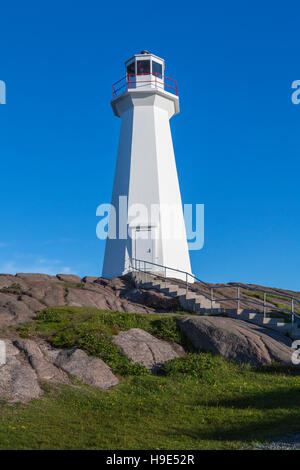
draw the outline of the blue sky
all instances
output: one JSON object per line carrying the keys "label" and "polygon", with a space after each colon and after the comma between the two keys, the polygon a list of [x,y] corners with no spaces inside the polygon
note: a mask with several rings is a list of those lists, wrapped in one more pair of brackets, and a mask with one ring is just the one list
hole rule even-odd
{"label": "blue sky", "polygon": [[181,112],[171,123],[183,203],[205,203],[205,247],[200,251],[191,253],[192,271],[204,280],[215,282],[241,281],[300,290],[299,274],[300,258],[299,246],[300,232],[299,202],[300,107],[291,103],[291,82],[300,78],[299,47],[299,2],[267,1],[163,2],[158,5],[140,2],[60,1],[12,1],[1,4],[0,54],[0,78],[7,84],[7,105],[0,105],[1,210],[0,229],[0,272],[73,272],[82,275],[101,275],[104,243],[96,238],[96,208],[100,203],[110,202],[120,123],[110,108],[111,84],[124,75],[124,60],[145,48],[166,59],[166,74],[178,81]]}

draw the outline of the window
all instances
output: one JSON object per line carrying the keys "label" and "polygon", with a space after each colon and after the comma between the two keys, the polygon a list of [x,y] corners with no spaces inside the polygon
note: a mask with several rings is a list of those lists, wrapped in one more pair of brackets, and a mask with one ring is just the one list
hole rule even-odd
{"label": "window", "polygon": [[137,63],[137,74],[150,74],[150,60],[138,60]]}
{"label": "window", "polygon": [[159,62],[152,61],[152,74],[160,76],[162,76],[162,64],[158,63]]}
{"label": "window", "polygon": [[[133,62],[127,66],[127,75],[135,75],[135,62]],[[131,80],[134,80],[134,77],[130,77]]]}

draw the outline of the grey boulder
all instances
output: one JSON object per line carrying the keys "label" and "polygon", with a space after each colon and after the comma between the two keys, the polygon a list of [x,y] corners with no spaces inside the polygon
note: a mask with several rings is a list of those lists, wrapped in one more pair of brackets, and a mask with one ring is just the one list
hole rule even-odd
{"label": "grey boulder", "polygon": [[18,402],[22,402],[24,403],[36,398],[40,397],[43,393],[39,385],[37,375],[36,373],[29,363],[20,353],[20,352],[13,344],[10,340],[5,340],[6,348],[6,364],[0,365],[0,397],[8,400],[13,403]]}
{"label": "grey boulder", "polygon": [[39,379],[41,380],[59,383],[69,383],[69,380],[67,374],[53,364],[43,353],[39,345],[35,342],[31,340],[27,339],[25,340],[21,339],[14,342],[14,343],[19,349],[19,350],[23,351],[28,358],[30,364],[35,371]]}
{"label": "grey boulder", "polygon": [[13,402],[21,402],[25,403],[33,399],[41,396],[43,392],[40,386],[40,381],[62,384],[70,384],[72,383],[68,374],[76,375],[82,382],[102,389],[106,389],[120,382],[113,374],[110,369],[102,360],[87,356],[86,353],[79,349],[66,350],[56,349],[44,342],[38,342],[27,339],[18,339],[14,341],[6,339],[2,340],[1,348],[5,342],[5,356],[6,361],[0,367],[0,398]]}
{"label": "grey boulder", "polygon": [[238,362],[249,363],[255,366],[259,366],[275,362],[286,365],[292,365],[291,359],[293,350],[290,347],[291,341],[279,333],[259,326],[236,319],[222,317],[206,316],[188,316],[178,320],[178,324],[180,328],[196,349],[208,351],[221,355],[223,357],[234,360]]}
{"label": "grey boulder", "polygon": [[85,383],[105,390],[119,383],[119,379],[114,375],[109,367],[100,359],[88,356],[84,351],[76,348],[66,350],[62,350],[56,358],[55,365],[59,367],[68,373],[77,377],[83,382]]}
{"label": "grey boulder", "polygon": [[184,355],[185,353],[184,349],[176,343],[170,343],[166,341],[158,339],[142,329],[134,328],[127,331],[121,331],[118,335],[113,338],[112,343],[116,345],[122,352],[125,355],[135,363],[143,365],[148,369],[154,371],[167,361]]}

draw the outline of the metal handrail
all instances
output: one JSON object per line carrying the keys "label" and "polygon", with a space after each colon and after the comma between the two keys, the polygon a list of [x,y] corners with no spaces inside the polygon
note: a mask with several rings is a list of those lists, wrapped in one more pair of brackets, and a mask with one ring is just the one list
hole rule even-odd
{"label": "metal handrail", "polygon": [[[129,86],[131,85],[142,83],[155,84],[155,87],[163,89],[167,88],[171,90],[177,96],[178,94],[177,81],[169,77],[160,74],[155,72],[151,72],[147,73],[128,74],[116,82],[112,86],[113,98],[119,97],[118,92],[124,88],[127,91],[132,88]],[[150,79],[151,80],[136,80],[134,81],[129,78],[132,77],[144,76],[154,76],[155,78],[154,80]],[[165,82],[165,80],[170,80],[173,84],[173,86]],[[116,87],[119,83],[126,81],[123,85]],[[157,81],[157,78],[163,80],[163,82]]]}
{"label": "metal handrail", "polygon": [[[136,262],[134,267],[130,260],[131,269],[152,275],[154,277],[159,278],[163,280],[167,283],[167,278],[166,274],[167,270],[170,270],[181,273],[186,275],[186,281],[183,281],[179,279],[175,279],[178,284],[184,284],[185,289],[187,294],[190,287],[190,290],[195,292],[199,292],[199,290],[195,289],[189,285],[188,280],[187,280],[189,275],[205,285],[210,288],[209,284],[206,283],[197,278],[193,275],[184,271],[179,270],[174,268],[168,267],[155,263],[153,263],[143,260],[132,258],[132,261],[137,261],[139,262],[139,266],[137,266]],[[164,271],[164,276],[160,276],[159,273],[152,273],[148,271],[145,270],[145,264],[144,267],[144,271],[140,266],[140,262],[164,268],[165,272]],[[211,300],[211,298],[204,293],[200,293],[209,300]]]}
{"label": "metal handrail", "polygon": [[[272,307],[267,305],[267,295],[275,296],[273,291],[251,287],[246,287],[238,283],[231,283],[230,285],[212,286],[208,283],[198,278],[194,275],[185,271],[144,260],[133,258],[130,261],[130,265],[132,269],[149,274],[155,277],[162,278],[167,282],[167,270],[168,270],[183,274],[187,277],[185,282],[179,279],[175,280],[180,284],[184,283],[187,294],[189,290],[195,292],[199,292],[199,290],[189,284],[188,279],[190,276],[195,281],[199,282],[207,287],[210,291],[210,296],[207,295],[201,292],[200,293],[211,302],[211,309],[213,309],[214,302],[237,301],[237,310],[240,310],[240,303],[241,301],[263,307],[264,311],[264,317],[266,317],[267,309],[274,310],[291,316],[292,325],[294,322],[296,316],[300,321],[300,315],[294,312],[294,304],[296,303],[300,304],[300,300],[292,296],[285,294],[281,294],[276,292],[276,296],[282,297],[291,300],[291,311],[286,310],[272,305]],[[222,298],[220,299],[214,298],[214,289],[231,288],[233,287],[237,287],[237,297],[233,298]],[[263,305],[258,301],[241,297],[241,289],[260,292],[264,293]],[[164,276],[161,276],[157,273],[152,273],[146,270],[146,266],[149,265],[159,267],[164,269]],[[141,269],[141,264],[143,264],[144,269]]]}

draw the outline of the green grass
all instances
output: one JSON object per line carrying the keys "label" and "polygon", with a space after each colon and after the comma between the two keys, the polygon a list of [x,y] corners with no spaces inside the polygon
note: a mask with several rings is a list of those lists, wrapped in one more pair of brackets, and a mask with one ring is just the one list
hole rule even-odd
{"label": "green grass", "polygon": [[[66,306],[62,307],[49,307],[40,312],[35,321],[21,325],[18,330],[23,336],[32,336],[37,335],[42,336],[51,341],[62,332],[67,330],[75,332],[79,334],[83,332],[99,332],[104,333],[110,336],[131,328],[141,328],[163,339],[180,342],[182,338],[176,320],[181,315],[175,314],[139,314],[123,312],[102,310],[83,307],[73,307]],[[65,347],[61,338],[60,346]]]}
{"label": "green grass", "polygon": [[68,348],[76,346],[84,350],[89,354],[101,358],[118,374],[126,376],[131,375],[142,375],[149,374],[146,368],[138,364],[134,364],[120,352],[118,348],[111,343],[111,338],[120,331],[132,328],[141,328],[162,339],[179,343],[187,343],[181,334],[176,321],[177,315],[165,315],[134,314],[125,312],[105,311],[96,309],[79,307],[49,307],[39,314],[36,321],[19,326],[18,332],[23,337],[29,337],[39,336],[49,341],[52,346],[59,348]]}
{"label": "green grass", "polygon": [[[120,358],[115,359],[121,384],[106,392],[87,386],[54,386],[44,385],[45,393],[43,397],[26,405],[9,405],[3,403],[0,409],[0,449],[206,449],[236,449],[249,447],[256,441],[287,434],[300,432],[300,378],[298,371],[274,365],[259,369],[237,364],[205,352],[191,352],[187,356],[167,362],[156,377],[147,373],[130,374],[120,366]],[[57,345],[66,347],[77,343],[91,354],[101,357],[103,350],[95,338],[104,337],[108,339],[119,331],[134,327],[141,327],[159,337],[179,342],[183,341],[176,324],[177,315],[143,315],[66,307],[62,308],[49,308],[39,315],[37,321],[22,326],[18,331],[24,336],[31,337],[40,336]],[[109,362],[112,353],[106,352]]]}
{"label": "green grass", "polygon": [[236,365],[211,356],[212,367],[201,369],[201,374],[176,373],[164,376],[140,376],[123,378],[121,384],[110,391],[104,392],[85,386],[78,388],[65,387],[52,389],[47,386],[45,396],[26,405],[2,406],[0,410],[0,449],[235,449],[248,447],[255,441],[300,431],[300,377],[278,372],[276,370],[263,372]]}

